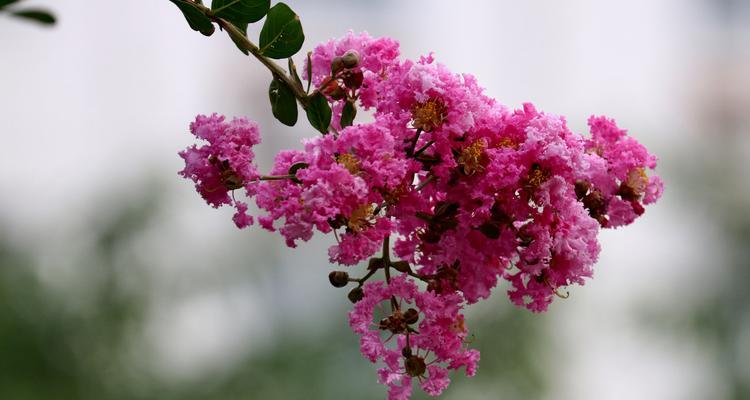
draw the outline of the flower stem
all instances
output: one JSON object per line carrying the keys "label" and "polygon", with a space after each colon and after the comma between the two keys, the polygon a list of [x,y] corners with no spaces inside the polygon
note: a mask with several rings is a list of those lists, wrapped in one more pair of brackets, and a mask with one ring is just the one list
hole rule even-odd
{"label": "flower stem", "polygon": [[433,175],[429,175],[426,179],[419,183],[419,185],[415,187],[415,190],[418,191],[425,187],[428,184],[432,181],[434,180],[435,176]]}
{"label": "flower stem", "polygon": [[290,89],[301,106],[306,110],[308,103],[308,97],[301,86],[298,85],[286,71],[272,60],[262,54],[258,46],[251,42],[243,32],[226,20],[215,16],[212,10],[196,2],[194,5],[209,18],[217,23],[234,41],[241,48],[251,54],[273,74],[273,76]]}
{"label": "flower stem", "polygon": [[383,243],[383,248],[382,253],[383,267],[385,272],[386,282],[390,284],[390,266],[391,268],[390,261],[390,236],[385,236]]}
{"label": "flower stem", "polygon": [[280,175],[260,176],[258,179],[262,181],[284,180],[295,178],[295,175],[288,174],[290,175]]}

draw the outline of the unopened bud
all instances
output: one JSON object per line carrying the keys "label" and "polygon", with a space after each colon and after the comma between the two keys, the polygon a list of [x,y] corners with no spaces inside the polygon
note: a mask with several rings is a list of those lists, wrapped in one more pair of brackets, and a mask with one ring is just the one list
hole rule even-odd
{"label": "unopened bud", "polygon": [[343,58],[341,57],[334,57],[331,64],[331,70],[333,76],[345,68]]}
{"label": "unopened bud", "polygon": [[332,271],[329,275],[329,280],[331,284],[335,287],[339,288],[343,287],[347,285],[349,281],[349,276],[347,272],[343,271]]}
{"label": "unopened bud", "polygon": [[337,81],[333,80],[327,86],[323,87],[321,91],[326,95],[330,97],[335,100],[340,100],[342,99],[347,95],[343,88],[340,87]]}
{"label": "unopened bud", "polygon": [[361,287],[357,287],[353,289],[348,293],[348,298],[352,303],[356,303],[360,301],[363,298],[364,294],[363,290]]}
{"label": "unopened bud", "polygon": [[409,308],[403,315],[403,319],[405,323],[410,325],[416,323],[419,319],[419,313],[416,309],[412,308]]}
{"label": "unopened bud", "polygon": [[406,358],[408,358],[412,356],[412,352],[411,347],[407,346],[405,346],[402,350],[402,356]]}
{"label": "unopened bud", "polygon": [[606,205],[605,199],[601,191],[593,190],[587,195],[583,199],[584,207],[592,211],[598,212],[604,209]]}
{"label": "unopened bud", "polygon": [[363,82],[364,77],[362,71],[348,71],[343,74],[342,79],[345,86],[351,89],[357,89],[361,87]]}
{"label": "unopened bud", "polygon": [[583,180],[577,180],[575,184],[575,192],[578,200],[580,200],[584,198],[588,193],[589,189],[591,185],[587,181]]}
{"label": "unopened bud", "polygon": [[349,68],[354,68],[358,66],[360,61],[360,56],[356,50],[349,50],[341,57],[344,67]]}
{"label": "unopened bud", "polygon": [[423,358],[415,355],[410,356],[405,358],[404,364],[405,372],[410,376],[414,377],[423,376],[426,370],[426,364]]}

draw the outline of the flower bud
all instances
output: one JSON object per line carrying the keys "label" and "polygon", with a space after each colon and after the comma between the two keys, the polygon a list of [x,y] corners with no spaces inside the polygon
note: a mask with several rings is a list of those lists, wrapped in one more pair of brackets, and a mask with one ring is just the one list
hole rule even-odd
{"label": "flower bud", "polygon": [[331,64],[331,70],[333,76],[345,68],[343,58],[341,57],[334,57]]}
{"label": "flower bud", "polygon": [[356,303],[360,301],[363,298],[364,294],[363,290],[361,287],[357,287],[353,289],[348,293],[348,298],[352,303]]}
{"label": "flower bud", "polygon": [[590,213],[599,214],[603,213],[606,208],[606,201],[601,191],[597,190],[593,190],[583,198],[584,207],[588,209]]}
{"label": "flower bud", "polygon": [[412,308],[409,308],[403,315],[403,319],[406,324],[410,325],[416,323],[419,319],[419,313],[416,309]]}
{"label": "flower bud", "polygon": [[590,188],[591,187],[590,183],[584,180],[577,180],[575,184],[575,190],[576,196],[578,200],[581,200],[587,195]]}
{"label": "flower bud", "polygon": [[354,68],[359,65],[360,59],[359,53],[355,50],[349,50],[341,57],[343,64],[345,68]]}
{"label": "flower bud", "polygon": [[332,271],[329,275],[329,280],[331,284],[335,287],[339,288],[343,287],[347,285],[349,281],[349,276],[347,272],[343,271]]}
{"label": "flower bud", "polygon": [[324,94],[330,97],[335,100],[340,100],[342,99],[347,95],[343,88],[340,87],[336,80],[330,82],[327,86],[321,89]]}
{"label": "flower bud", "polygon": [[411,347],[407,346],[404,346],[402,350],[402,355],[404,358],[408,358],[412,356],[412,352]]}
{"label": "flower bud", "polygon": [[351,89],[357,89],[361,87],[363,82],[364,77],[362,71],[348,71],[343,74],[342,79],[345,86]]}
{"label": "flower bud", "polygon": [[411,355],[413,356],[406,357],[404,363],[405,372],[410,376],[413,377],[423,376],[426,370],[426,364],[424,359],[415,355]]}

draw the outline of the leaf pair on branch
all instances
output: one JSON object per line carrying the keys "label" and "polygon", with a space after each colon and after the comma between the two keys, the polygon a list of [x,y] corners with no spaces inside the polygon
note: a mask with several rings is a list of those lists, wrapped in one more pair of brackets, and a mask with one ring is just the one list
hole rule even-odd
{"label": "leaf pair on branch", "polygon": [[[269,0],[213,0],[210,10],[200,3],[186,0],[170,0],[180,9],[192,29],[209,37],[216,30],[213,23],[215,18],[220,18],[230,23],[246,36],[248,25],[266,18],[259,37],[259,46],[258,53],[263,56],[275,59],[284,59],[292,56],[300,50],[304,41],[304,35],[299,16],[284,3],[278,3],[271,8]],[[245,43],[232,36],[239,49],[247,55],[249,51]]]}

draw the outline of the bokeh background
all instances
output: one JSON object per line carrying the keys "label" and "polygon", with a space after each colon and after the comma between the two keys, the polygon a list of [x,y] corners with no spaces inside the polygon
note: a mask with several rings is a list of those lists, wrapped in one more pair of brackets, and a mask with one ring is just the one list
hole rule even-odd
{"label": "bokeh background", "polygon": [[[0,15],[0,399],[382,399],[386,391],[376,383],[375,368],[358,355],[356,339],[347,326],[345,293],[327,284],[326,248],[334,239],[320,236],[292,251],[277,236],[257,229],[235,230],[229,209],[211,210],[176,172],[182,167],[176,152],[193,142],[186,128],[196,113],[243,114],[259,122],[263,135],[259,163],[269,169],[273,153],[284,148],[299,148],[301,139],[315,134],[303,123],[292,129],[273,121],[267,99],[268,72],[242,54],[219,32],[208,39],[190,30],[176,8],[166,0],[122,1],[28,0],[27,4],[53,9],[60,22],[50,29]],[[594,280],[572,290],[569,300],[557,300],[546,314],[534,315],[510,305],[501,286],[493,298],[472,308],[467,319],[483,358],[476,378],[456,376],[444,399],[750,399],[750,118],[750,2],[745,0],[519,1],[287,0],[301,16],[307,37],[304,50],[350,29],[399,38],[405,57],[431,53],[455,71],[474,73],[490,95],[514,108],[529,100],[547,112],[566,115],[573,130],[584,133],[589,114],[610,115],[661,158],[658,171],[667,183],[664,198],[631,227],[601,233],[603,249]]]}

